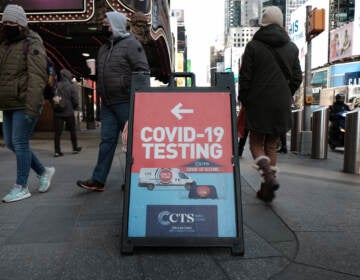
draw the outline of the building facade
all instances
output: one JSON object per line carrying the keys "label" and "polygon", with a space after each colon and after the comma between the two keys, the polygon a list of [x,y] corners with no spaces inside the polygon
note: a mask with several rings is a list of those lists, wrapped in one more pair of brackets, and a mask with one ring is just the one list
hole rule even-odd
{"label": "building facade", "polygon": [[228,47],[245,47],[246,45],[252,38],[255,33],[259,28],[260,27],[249,27],[243,26],[245,27],[238,27],[230,28],[229,34]]}
{"label": "building facade", "polygon": [[295,10],[306,2],[306,0],[288,0],[286,1],[285,14],[285,27],[288,32],[290,31],[291,25],[291,15]]}

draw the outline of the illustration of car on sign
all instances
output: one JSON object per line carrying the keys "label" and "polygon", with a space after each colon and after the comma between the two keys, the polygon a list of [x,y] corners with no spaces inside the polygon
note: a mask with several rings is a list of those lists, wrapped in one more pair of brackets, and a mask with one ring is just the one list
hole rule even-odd
{"label": "illustration of car on sign", "polygon": [[190,190],[191,187],[197,183],[190,177],[176,168],[140,168],[139,181],[138,185],[141,187],[145,187],[149,190],[153,190],[157,186],[184,186],[186,190]]}

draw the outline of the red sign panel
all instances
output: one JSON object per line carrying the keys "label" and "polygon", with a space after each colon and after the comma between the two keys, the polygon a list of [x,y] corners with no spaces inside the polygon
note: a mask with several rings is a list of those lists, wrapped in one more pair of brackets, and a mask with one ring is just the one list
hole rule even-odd
{"label": "red sign panel", "polygon": [[[132,153],[134,160],[132,172],[139,173],[141,168],[176,167],[186,172],[196,172],[229,173],[233,172],[232,157],[232,150],[231,115],[228,94],[200,93],[188,93],[179,95],[175,93],[152,93],[137,93],[134,106],[135,116],[134,114],[133,145]],[[165,178],[168,174],[159,175]]]}

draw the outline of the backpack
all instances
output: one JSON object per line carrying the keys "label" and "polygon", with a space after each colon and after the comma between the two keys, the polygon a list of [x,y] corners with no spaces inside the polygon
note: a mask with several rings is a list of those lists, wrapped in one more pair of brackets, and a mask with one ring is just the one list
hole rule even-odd
{"label": "backpack", "polygon": [[[48,76],[47,84],[46,85],[44,91],[44,98],[48,100],[52,100],[52,99],[55,95],[55,94],[57,87],[57,80],[56,69],[55,64],[49,56],[47,56],[47,62],[46,69]],[[24,41],[23,46],[23,53],[26,57],[29,51],[29,40],[27,37]]]}
{"label": "backpack", "polygon": [[66,105],[65,102],[65,98],[62,93],[61,90],[56,90],[52,99],[53,108],[54,112],[59,113],[64,112],[65,110]]}

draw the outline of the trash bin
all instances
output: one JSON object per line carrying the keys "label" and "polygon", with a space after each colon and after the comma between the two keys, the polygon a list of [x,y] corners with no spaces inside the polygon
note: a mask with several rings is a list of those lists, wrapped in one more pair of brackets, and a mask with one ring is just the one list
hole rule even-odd
{"label": "trash bin", "polygon": [[353,111],[347,113],[345,123],[346,132],[345,133],[344,155],[344,159],[343,170],[344,172],[356,174],[360,174],[360,108],[358,108]]}
{"label": "trash bin", "polygon": [[312,112],[311,122],[312,132],[311,158],[316,159],[326,159],[327,157],[328,132],[328,107],[323,106]]}
{"label": "trash bin", "polygon": [[300,151],[300,147],[301,137],[302,125],[303,111],[302,109],[292,110],[292,119],[291,136],[290,151]]}

